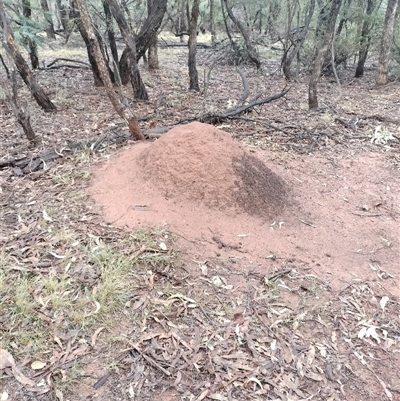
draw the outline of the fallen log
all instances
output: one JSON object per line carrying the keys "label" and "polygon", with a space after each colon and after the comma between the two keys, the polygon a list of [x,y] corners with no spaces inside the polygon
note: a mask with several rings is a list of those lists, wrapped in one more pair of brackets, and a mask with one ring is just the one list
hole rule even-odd
{"label": "fallen log", "polygon": [[[29,155],[24,157],[9,159],[4,161],[0,161],[0,169],[12,168],[15,176],[22,176],[37,171],[46,169],[48,164],[53,161],[70,156],[80,150],[84,150],[86,149],[95,152],[114,144],[122,144],[133,138],[130,134],[119,134],[112,136],[106,136],[81,142],[68,142],[67,146],[58,150],[54,149],[48,149],[36,155]],[[159,137],[173,127],[160,127],[142,131],[147,139],[154,139]]]}
{"label": "fallen log", "polygon": [[[161,48],[178,47],[183,47],[187,48],[188,46],[188,44],[187,43],[177,42],[167,42],[164,40],[158,42],[158,46]],[[213,46],[205,43],[199,42],[195,45],[199,48],[211,49]]]}
{"label": "fallen log", "polygon": [[207,113],[190,119],[184,120],[179,123],[182,123],[196,121],[212,124],[219,123],[222,121],[246,112],[251,111],[254,107],[262,105],[271,102],[280,98],[284,96],[289,92],[290,88],[284,88],[282,92],[260,99],[260,95],[257,95],[253,100],[248,103],[244,105],[237,105],[233,107],[227,109],[219,113]]}
{"label": "fallen log", "polygon": [[122,135],[120,134],[116,136],[108,136],[87,141],[81,142],[69,142],[66,147],[59,150],[53,149],[49,149],[42,152],[37,155],[30,155],[20,158],[10,159],[0,162],[0,169],[9,168],[13,168],[14,175],[22,176],[35,171],[46,169],[47,164],[57,159],[64,158],[80,150],[89,149],[92,151],[96,151],[103,147],[113,144],[126,142],[127,140],[132,138],[130,134]]}

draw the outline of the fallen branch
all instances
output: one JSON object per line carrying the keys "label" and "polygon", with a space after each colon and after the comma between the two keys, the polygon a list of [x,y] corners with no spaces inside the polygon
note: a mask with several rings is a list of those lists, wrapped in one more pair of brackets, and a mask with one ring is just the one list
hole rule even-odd
{"label": "fallen branch", "polygon": [[[183,47],[187,48],[187,43],[175,42],[167,42],[164,40],[158,42],[158,46],[161,48],[176,47]],[[195,45],[199,48],[211,49],[213,46],[205,43],[199,42]]]}
{"label": "fallen branch", "polygon": [[294,135],[285,130],[281,128],[271,124],[264,121],[252,119],[244,117],[238,116],[232,116],[231,119],[244,120],[242,121],[255,122],[253,123],[264,125],[265,127],[273,129],[283,133],[286,135]]}
{"label": "fallen branch", "polygon": [[179,122],[182,123],[196,121],[213,124],[218,123],[224,120],[243,113],[246,112],[251,111],[254,107],[268,103],[278,99],[284,96],[289,92],[290,88],[286,89],[286,87],[282,92],[270,96],[265,98],[259,99],[258,100],[258,96],[249,103],[245,105],[232,107],[225,110],[220,113],[212,114],[214,113],[207,113],[191,119],[186,120]]}
{"label": "fallen branch", "polygon": [[[81,64],[89,68],[91,68],[89,64],[85,62],[82,61],[65,58],[57,58],[45,67],[47,69],[51,67],[58,62],[61,61],[76,63]],[[76,66],[71,66],[69,67],[76,68],[80,68]],[[57,67],[52,67],[55,68],[60,68],[59,66]]]}
{"label": "fallen branch", "polygon": [[[10,167],[14,169],[14,175],[21,176],[37,171],[47,169],[47,164],[53,161],[73,154],[78,151],[87,149],[94,152],[114,144],[122,144],[132,139],[132,136],[128,134],[118,134],[113,136],[106,136],[81,142],[69,142],[66,147],[58,150],[54,149],[49,149],[44,151],[37,155],[31,155],[21,158],[16,158],[0,161],[0,169],[10,168]],[[147,138],[154,139],[159,137],[173,127],[160,127],[142,131]]]}
{"label": "fallen branch", "polygon": [[82,142],[70,142],[66,147],[59,150],[51,149],[46,150],[37,155],[32,155],[21,158],[10,159],[0,162],[0,169],[11,167],[14,168],[15,175],[21,176],[39,170],[46,169],[46,164],[59,158],[63,158],[74,153],[79,150],[88,149],[95,151],[102,147],[113,144],[125,142],[132,138],[130,135],[119,135],[112,137],[104,137]]}

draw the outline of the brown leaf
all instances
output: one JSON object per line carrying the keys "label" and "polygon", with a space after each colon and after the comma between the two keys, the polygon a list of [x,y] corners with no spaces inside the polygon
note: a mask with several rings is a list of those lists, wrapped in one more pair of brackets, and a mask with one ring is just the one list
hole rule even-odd
{"label": "brown leaf", "polygon": [[22,374],[16,365],[15,361],[12,355],[7,351],[3,349],[0,349],[0,370],[4,369],[8,367],[11,367],[13,375],[17,381],[24,385],[27,385],[32,387],[36,385],[36,383]]}
{"label": "brown leaf", "polygon": [[105,327],[101,327],[97,329],[93,335],[91,341],[91,346],[94,347],[98,336],[100,333],[104,328]]}

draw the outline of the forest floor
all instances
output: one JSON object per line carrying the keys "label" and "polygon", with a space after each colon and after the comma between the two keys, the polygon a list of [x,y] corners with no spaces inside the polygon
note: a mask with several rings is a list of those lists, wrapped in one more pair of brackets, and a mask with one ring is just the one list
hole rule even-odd
{"label": "forest floor", "polygon": [[[59,108],[56,114],[43,113],[33,102],[21,84],[20,95],[27,100],[40,145],[32,149],[5,104],[0,104],[0,161],[34,155],[51,148],[60,152],[72,142],[100,139],[95,145],[47,164],[45,169],[24,175],[17,167],[0,169],[0,400],[160,400],[164,401],[239,400],[400,400],[400,227],[400,118],[400,85],[397,81],[380,88],[374,86],[375,67],[370,64],[363,79],[353,79],[354,65],[339,69],[341,89],[332,77],[323,77],[319,86],[320,108],[310,111],[307,105],[307,74],[301,75],[284,97],[212,127],[197,124],[179,127],[154,142],[138,143],[126,140],[128,130],[112,109],[103,88],[94,88],[89,68],[41,69],[36,76]],[[169,126],[235,105],[243,91],[241,77],[231,65],[214,65],[206,94],[188,91],[186,48],[160,48],[160,70],[151,72],[141,63],[142,75],[151,101],[132,103],[144,129]],[[288,84],[280,74],[278,56],[264,61],[262,73],[243,65],[250,89],[249,99],[280,93]],[[256,173],[246,182],[261,198],[273,202],[274,206],[231,197],[224,176],[234,184],[249,170]],[[67,48],[58,43],[40,54],[46,65],[58,57],[85,60],[84,49],[71,43]],[[215,53],[206,48],[198,52],[198,68],[202,88]],[[232,171],[229,156],[235,157],[245,151],[250,160]],[[108,137],[124,138],[122,144],[106,145]],[[190,140],[179,140],[190,132]],[[262,182],[256,172],[263,172]]]}

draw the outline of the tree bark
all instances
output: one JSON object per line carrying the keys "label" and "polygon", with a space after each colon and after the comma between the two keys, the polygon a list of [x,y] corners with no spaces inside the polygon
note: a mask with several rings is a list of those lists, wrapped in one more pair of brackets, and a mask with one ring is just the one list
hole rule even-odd
{"label": "tree bark", "polygon": [[71,29],[69,19],[69,8],[67,5],[63,4],[62,0],[56,0],[56,3],[62,27],[63,27],[64,35],[66,43],[67,43],[71,33]]}
{"label": "tree bark", "polygon": [[115,67],[118,68],[118,64],[119,60],[117,48],[115,38],[112,16],[109,6],[106,1],[103,1],[103,6],[105,14],[106,20],[107,33],[110,47]]}
{"label": "tree bark", "polygon": [[167,7],[167,0],[153,0],[151,11],[142,26],[136,38],[136,60],[139,61],[147,51],[150,45],[152,40],[157,33],[160,27],[166,11]]}
{"label": "tree bark", "polygon": [[[22,107],[18,101],[16,74],[14,68],[11,74],[10,79],[6,80],[0,75],[0,85],[3,89],[5,96],[6,101],[18,122],[21,126],[28,140],[36,145],[37,139],[30,122],[30,116],[28,112],[26,107]],[[11,92],[10,87],[13,87]]]}
{"label": "tree bark", "polygon": [[359,58],[355,74],[356,78],[363,76],[364,72],[364,67],[367,57],[371,41],[371,37],[369,34],[372,28],[373,24],[371,21],[371,16],[374,10],[375,6],[376,0],[367,0],[367,6],[365,12],[365,18],[362,26],[360,43]]}
{"label": "tree bark", "polygon": [[[37,45],[35,41],[29,38],[26,38],[29,50],[29,55],[31,63],[32,69],[36,70],[37,69],[39,68],[39,61],[38,54]],[[31,12],[32,14],[30,0],[22,0],[22,4],[23,16],[28,19],[31,19]]]}
{"label": "tree bark", "polygon": [[210,29],[212,45],[216,44],[217,38],[215,27],[215,1],[213,0],[209,0],[210,12],[209,16],[210,20]]}
{"label": "tree bark", "polygon": [[[152,37],[149,45],[148,54],[148,68],[153,70],[158,69],[159,69],[158,50],[158,38],[157,31],[155,31],[153,37]],[[148,12],[148,16],[152,15],[151,14],[152,8],[156,6],[156,1],[154,0],[147,0]]]}
{"label": "tree bark", "polygon": [[[71,0],[71,15],[74,19],[77,25],[79,31],[85,43],[88,55],[88,57],[92,70],[94,81],[95,87],[99,87],[104,86],[101,76],[97,58],[95,54],[95,50],[93,47],[93,42],[90,40],[89,35],[85,28],[85,26],[82,22],[79,10],[75,6],[77,0]],[[97,32],[94,33],[97,39],[97,44],[99,45],[101,53],[103,57],[104,64],[106,65],[111,81],[114,82],[114,74],[105,61],[105,54],[104,49],[101,38]]]}
{"label": "tree bark", "polygon": [[52,39],[56,39],[56,37],[54,27],[52,20],[51,15],[47,1],[48,0],[40,0],[41,7],[43,11],[44,17],[46,21],[47,24],[46,29],[46,33],[47,37]]}
{"label": "tree bark", "polygon": [[315,5],[315,0],[310,0],[308,4],[308,11],[306,14],[305,19],[304,26],[300,33],[296,34],[299,36],[296,39],[295,44],[292,44],[291,50],[289,53],[289,49],[285,52],[284,57],[282,63],[282,67],[286,80],[291,81],[291,65],[294,59],[298,53],[304,42],[307,34],[312,17],[314,13]]}
{"label": "tree bark", "polygon": [[376,85],[385,85],[388,81],[388,70],[391,52],[391,46],[393,38],[394,30],[394,25],[396,13],[398,2],[398,0],[388,0],[384,23],[382,36],[380,48],[378,70],[376,80]]}
{"label": "tree bark", "polygon": [[261,63],[258,56],[256,51],[251,41],[249,33],[242,23],[236,18],[228,1],[229,0],[223,0],[225,4],[227,12],[229,17],[232,21],[237,27],[241,33],[244,39],[248,56],[252,62],[256,65],[257,69],[259,69],[261,65]]}
{"label": "tree bark", "polygon": [[318,50],[314,63],[309,83],[308,96],[308,103],[310,109],[318,107],[318,101],[317,86],[321,73],[322,68],[327,50],[329,49],[333,39],[335,31],[335,27],[338,14],[341,6],[342,0],[331,0],[331,6],[327,22],[325,28],[325,32],[323,36],[323,41]]}
{"label": "tree bark", "polygon": [[98,39],[93,31],[86,8],[84,0],[75,0],[78,7],[81,21],[85,31],[87,32],[89,41],[91,42],[91,46],[94,50],[94,54],[99,70],[100,75],[103,82],[109,98],[115,110],[128,124],[129,130],[134,139],[140,140],[144,139],[144,137],[140,130],[138,122],[129,108],[125,108],[115,92],[101,51]]}
{"label": "tree bark", "polygon": [[130,65],[128,66],[130,74],[130,79],[133,90],[134,96],[137,99],[144,100],[148,100],[148,95],[145,87],[142,81],[139,70],[137,65],[136,52],[136,43],[129,26],[127,21],[118,4],[116,0],[105,0],[109,6],[112,14],[118,25],[125,43],[126,47],[126,51],[127,59]]}
{"label": "tree bark", "polygon": [[49,112],[56,111],[56,108],[42,88],[37,82],[32,73],[27,63],[19,50],[10,27],[4,10],[3,1],[0,0],[0,22],[3,32],[3,46],[10,57],[14,62],[19,72],[25,83],[31,91],[32,95],[40,107],[42,107],[44,111]]}
{"label": "tree bark", "polygon": [[193,2],[189,24],[189,39],[188,44],[189,54],[188,58],[189,78],[190,82],[189,86],[189,90],[200,91],[198,79],[198,74],[196,64],[197,42],[197,28],[199,12],[199,8],[200,0],[193,0]]}

